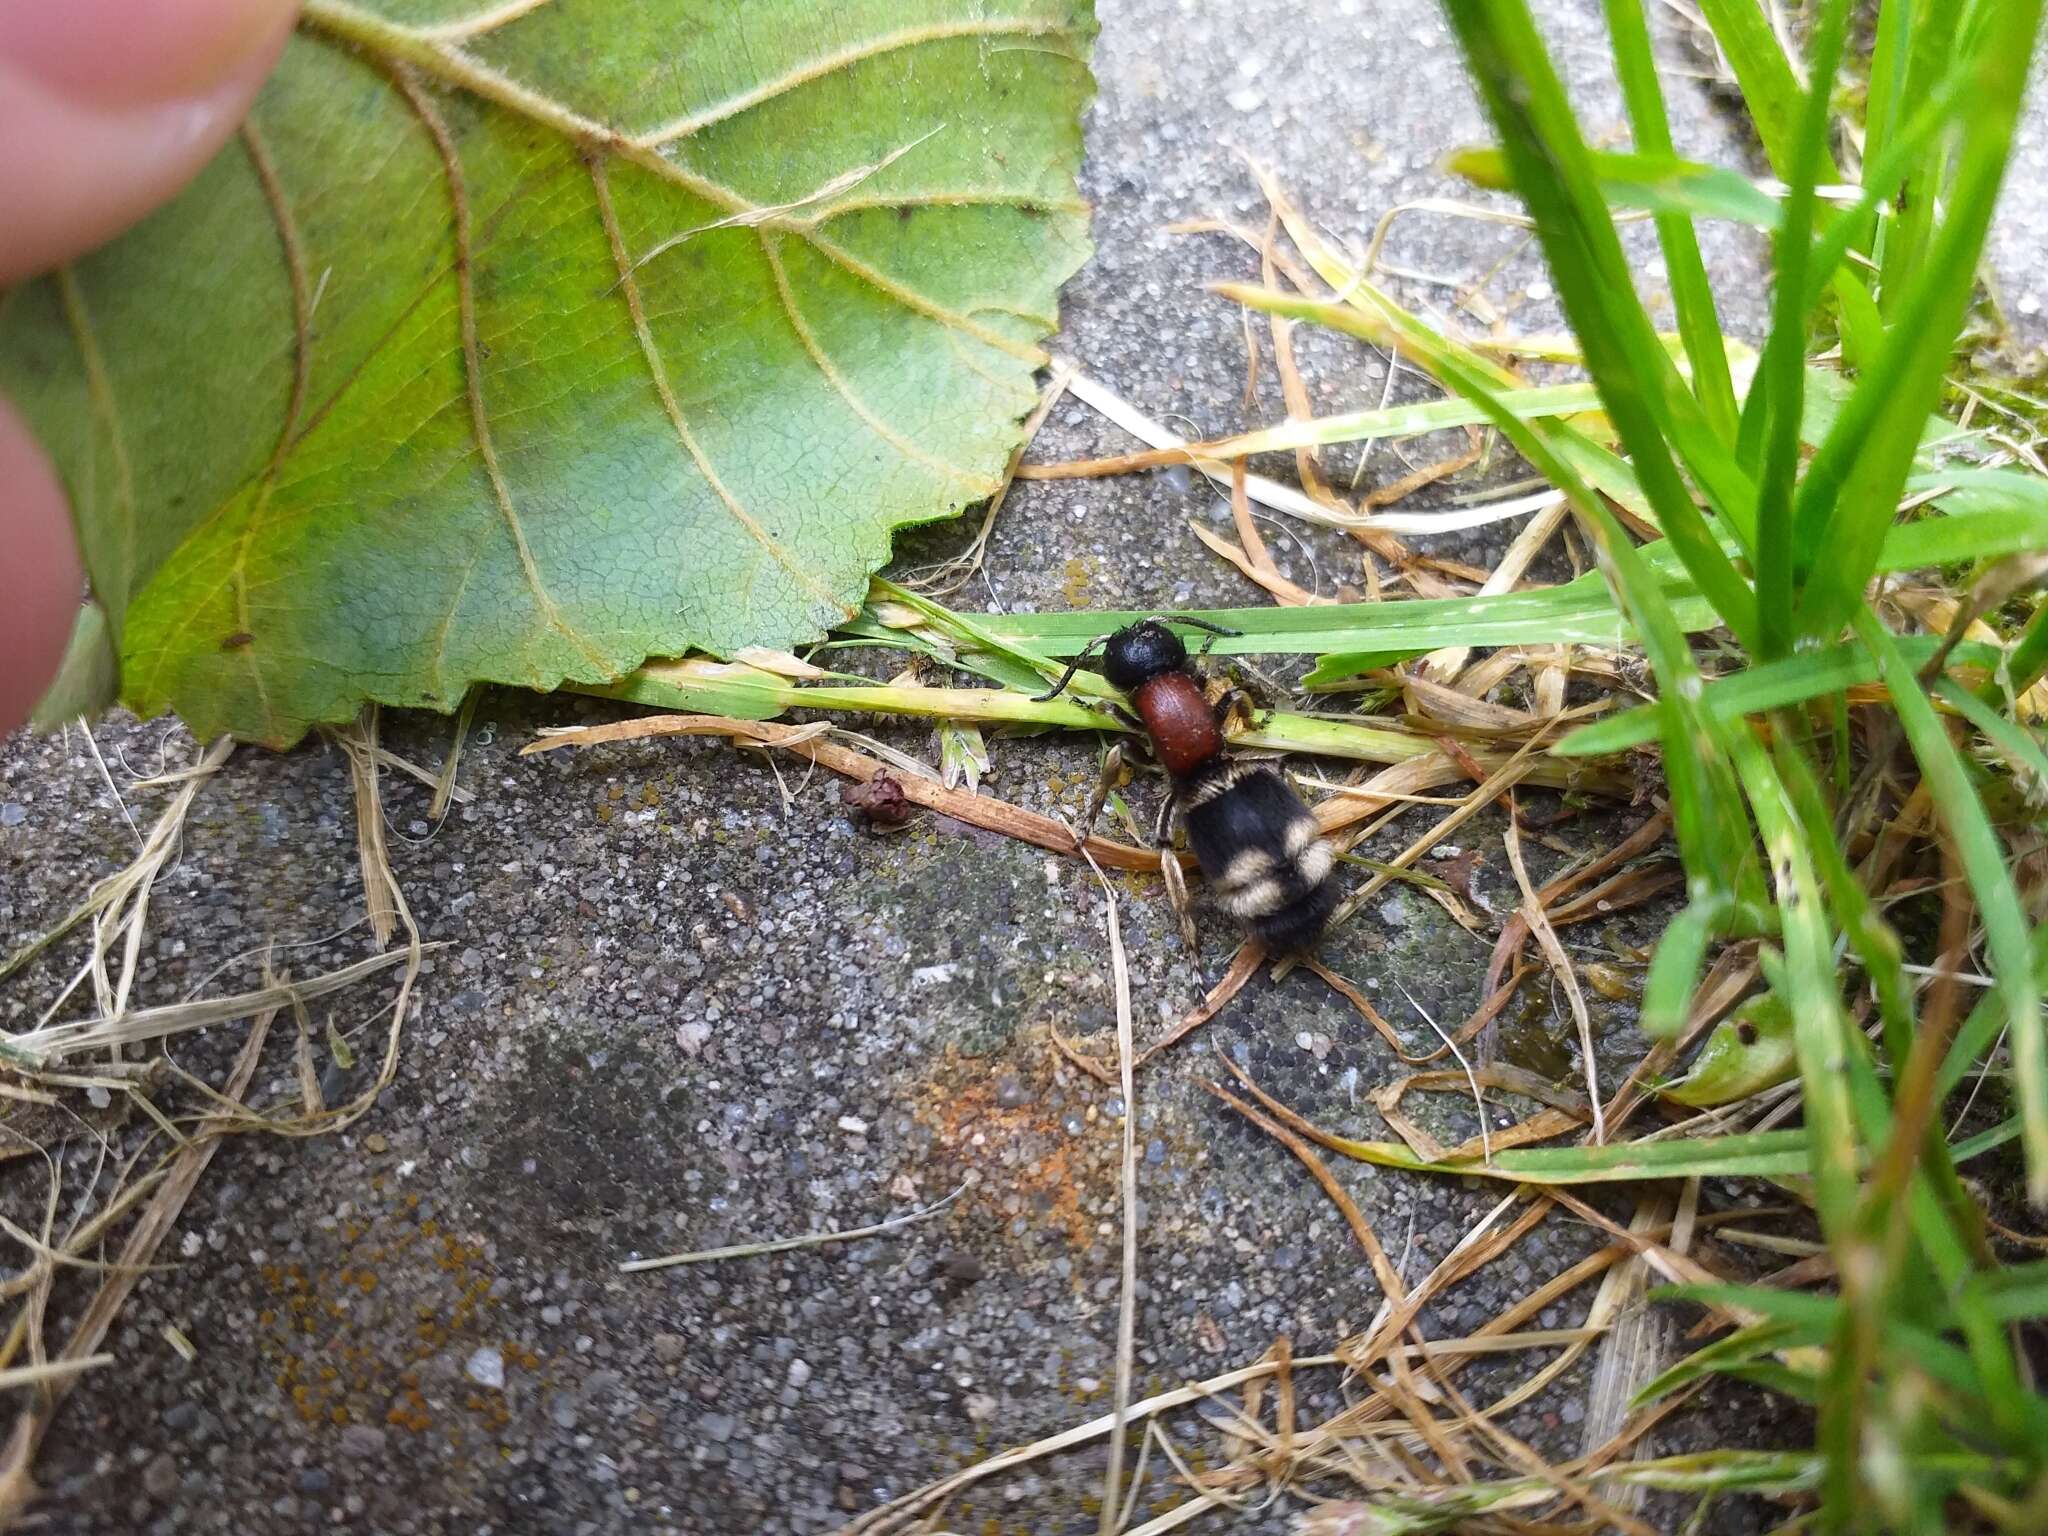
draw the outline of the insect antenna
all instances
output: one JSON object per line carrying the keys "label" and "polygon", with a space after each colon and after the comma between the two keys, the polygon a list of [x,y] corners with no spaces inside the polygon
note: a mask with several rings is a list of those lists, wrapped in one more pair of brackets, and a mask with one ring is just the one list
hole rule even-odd
{"label": "insect antenna", "polygon": [[1242,630],[1226,627],[1193,616],[1180,614],[1153,615],[1154,620],[1161,622],[1170,622],[1197,628],[1218,636],[1229,637],[1238,637],[1244,634]]}
{"label": "insect antenna", "polygon": [[1076,672],[1090,655],[1105,645],[1108,636],[1100,636],[1091,641],[1071,658],[1066,668],[1052,688],[1047,692],[1033,697],[1034,703],[1052,700],[1065,690]]}

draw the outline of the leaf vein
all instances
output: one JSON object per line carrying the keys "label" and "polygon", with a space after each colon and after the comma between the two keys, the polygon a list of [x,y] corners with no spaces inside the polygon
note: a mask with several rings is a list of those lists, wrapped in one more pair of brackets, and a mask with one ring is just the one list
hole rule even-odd
{"label": "leaf vein", "polygon": [[545,586],[497,458],[483,394],[475,311],[469,202],[463,169],[448,127],[408,71],[398,70],[393,77],[433,141],[443,161],[454,224],[455,261],[462,354],[472,433],[506,531],[511,539],[526,583],[542,621],[591,662],[598,678],[610,678],[618,666],[569,624]]}
{"label": "leaf vein", "polygon": [[81,287],[71,266],[58,268],[56,278],[62,307],[84,369],[89,397],[107,432],[109,450],[115,469],[115,500],[122,532],[123,560],[120,601],[109,606],[109,613],[118,613],[132,598],[139,539],[135,486],[122,417]]}
{"label": "leaf vein", "polygon": [[656,149],[644,148],[622,131],[594,120],[461,51],[343,0],[305,0],[304,20],[335,38],[413,68],[565,136],[591,151],[608,151],[722,209],[764,227],[787,229],[839,266],[893,300],[1036,367],[1046,360],[1041,349],[1017,342],[880,273],[803,223],[766,216],[766,211],[723,183],[691,172]]}
{"label": "leaf vein", "polygon": [[774,237],[762,232],[760,241],[785,317],[812,362],[842,400],[869,429],[903,456],[919,462],[972,491],[977,499],[992,496],[1002,483],[991,477],[975,474],[928,452],[895,430],[859,398],[847,380],[825,351],[800,311]]}
{"label": "leaf vein", "polygon": [[499,4],[466,16],[418,28],[420,36],[438,40],[455,42],[466,41],[484,35],[545,7],[552,0],[505,0]]}
{"label": "leaf vein", "polygon": [[893,210],[918,207],[1007,207],[1048,214],[1086,215],[1092,210],[1084,199],[1046,197],[994,188],[966,188],[950,191],[883,193],[832,200],[801,222],[816,227],[850,213],[875,210]]}
{"label": "leaf vein", "polygon": [[302,240],[284,193],[274,160],[252,114],[241,128],[241,139],[262,190],[278,234],[290,285],[294,341],[294,375],[286,411],[265,477],[274,479],[293,440],[309,387],[311,302],[309,278]]}
{"label": "leaf vein", "polygon": [[693,134],[843,68],[891,52],[935,42],[975,36],[1040,36],[1061,34],[1069,29],[1056,21],[1009,17],[981,17],[937,22],[869,37],[831,54],[821,55],[714,105],[639,135],[634,142],[640,147],[653,148]]}
{"label": "leaf vein", "polygon": [[606,167],[601,159],[592,157],[589,169],[602,222],[619,276],[619,285],[640,350],[664,409],[681,444],[712,491],[733,518],[769,556],[807,590],[848,619],[858,612],[857,606],[848,605],[801,565],[743,506],[717,474],[689,428],[669,380],[664,362],[648,324],[632,263],[627,252],[611,198]]}

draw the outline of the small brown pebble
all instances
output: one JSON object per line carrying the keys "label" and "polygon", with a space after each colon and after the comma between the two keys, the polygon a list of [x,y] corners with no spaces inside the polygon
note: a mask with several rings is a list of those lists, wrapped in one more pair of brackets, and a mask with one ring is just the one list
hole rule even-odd
{"label": "small brown pebble", "polygon": [[888,826],[900,826],[908,821],[914,808],[906,796],[900,783],[887,773],[879,773],[872,780],[847,786],[842,791],[842,802],[862,811],[872,823]]}
{"label": "small brown pebble", "polygon": [[365,1147],[371,1154],[382,1154],[388,1150],[388,1140],[380,1133],[373,1133],[365,1138]]}

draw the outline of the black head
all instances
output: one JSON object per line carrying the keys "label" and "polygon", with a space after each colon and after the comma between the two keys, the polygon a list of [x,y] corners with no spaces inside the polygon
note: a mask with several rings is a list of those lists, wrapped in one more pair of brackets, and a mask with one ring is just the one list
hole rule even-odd
{"label": "black head", "polygon": [[1104,652],[1104,676],[1116,688],[1128,692],[1156,677],[1185,668],[1189,659],[1183,641],[1158,619],[1147,619],[1116,632],[1108,638]]}

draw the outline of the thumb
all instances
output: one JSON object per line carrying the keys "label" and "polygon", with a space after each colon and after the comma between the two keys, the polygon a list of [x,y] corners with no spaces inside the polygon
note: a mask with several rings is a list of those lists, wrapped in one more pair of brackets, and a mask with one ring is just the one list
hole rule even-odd
{"label": "thumb", "polygon": [[52,465],[13,410],[0,398],[0,737],[25,718],[54,676],[78,611],[82,580],[66,502]]}
{"label": "thumb", "polygon": [[292,0],[0,0],[0,187],[6,187],[6,218],[0,221],[0,288],[69,259],[114,236],[174,195],[232,134],[281,50],[297,7]]}

